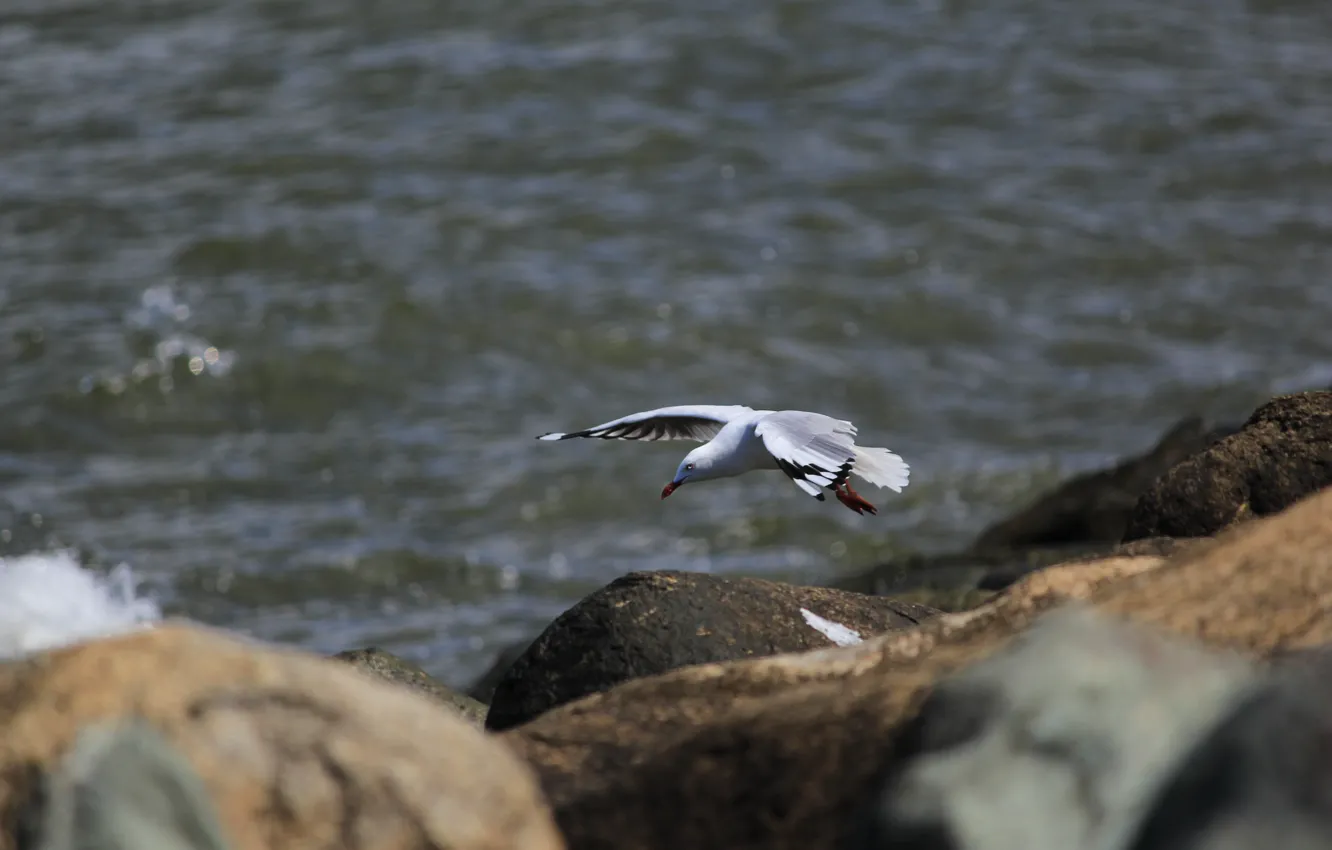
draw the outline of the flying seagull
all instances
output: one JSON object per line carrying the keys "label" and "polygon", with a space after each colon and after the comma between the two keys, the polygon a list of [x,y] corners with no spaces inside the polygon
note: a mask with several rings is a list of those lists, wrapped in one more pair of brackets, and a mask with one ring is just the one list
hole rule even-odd
{"label": "flying seagull", "polygon": [[746,406],[680,405],[631,414],[584,430],[567,433],[554,432],[541,435],[536,439],[549,441],[583,438],[654,441],[659,440],[690,440],[705,443],[687,453],[672,479],[661,492],[662,500],[686,483],[737,476],[753,470],[782,470],[802,491],[824,502],[824,487],[834,493],[842,504],[859,514],[877,514],[877,509],[852,489],[849,479],[853,473],[873,485],[899,492],[908,484],[909,466],[899,456],[885,448],[863,447],[855,445],[856,427],[850,422],[811,412],[756,410]]}

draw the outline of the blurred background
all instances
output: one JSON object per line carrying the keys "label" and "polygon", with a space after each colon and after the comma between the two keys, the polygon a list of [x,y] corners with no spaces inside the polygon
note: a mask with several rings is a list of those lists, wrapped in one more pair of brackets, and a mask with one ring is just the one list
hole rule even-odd
{"label": "blurred background", "polygon": [[[481,671],[501,644],[532,634],[579,597],[629,570],[679,568],[819,583],[902,553],[950,550],[1065,477],[1147,448],[1181,415],[1241,419],[1270,394],[1332,383],[1332,11],[1325,3],[1215,0],[606,0],[8,0],[0,21],[0,555],[73,551],[95,571],[125,563],[166,611],[327,652],[376,643],[458,683]],[[806,408],[855,420],[866,444],[891,446],[913,465],[912,485],[900,496],[879,490],[877,518],[810,500],[780,476],[750,476],[658,498],[688,443],[536,443],[534,435],[690,401]]]}

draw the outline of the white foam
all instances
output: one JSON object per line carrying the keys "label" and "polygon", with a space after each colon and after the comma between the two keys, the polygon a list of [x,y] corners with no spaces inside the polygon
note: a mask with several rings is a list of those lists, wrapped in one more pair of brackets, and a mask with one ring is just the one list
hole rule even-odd
{"label": "white foam", "polygon": [[35,652],[89,639],[131,631],[160,620],[161,612],[155,601],[137,594],[136,581],[128,566],[120,565],[104,577],[82,568],[72,552],[58,551],[0,559],[0,659],[13,659]]}
{"label": "white foam", "polygon": [[806,609],[802,608],[800,610],[807,624],[822,634],[835,644],[839,646],[850,646],[860,644],[863,640],[860,634],[846,626],[823,618]]}

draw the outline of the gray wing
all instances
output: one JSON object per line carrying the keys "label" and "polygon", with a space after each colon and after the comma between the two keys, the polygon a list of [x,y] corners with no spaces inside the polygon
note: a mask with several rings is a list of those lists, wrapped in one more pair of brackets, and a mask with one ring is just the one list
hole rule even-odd
{"label": "gray wing", "polygon": [[747,406],[697,405],[681,405],[661,408],[633,414],[582,430],[568,433],[556,432],[541,435],[537,439],[550,441],[577,438],[590,438],[651,441],[662,440],[691,440],[702,442],[710,441],[728,422],[736,417],[755,412]]}
{"label": "gray wing", "polygon": [[856,460],[854,438],[857,429],[848,421],[834,419],[822,414],[799,411],[779,411],[763,417],[755,427],[755,432],[781,469],[805,492],[821,501],[826,498],[820,490],[845,484]]}

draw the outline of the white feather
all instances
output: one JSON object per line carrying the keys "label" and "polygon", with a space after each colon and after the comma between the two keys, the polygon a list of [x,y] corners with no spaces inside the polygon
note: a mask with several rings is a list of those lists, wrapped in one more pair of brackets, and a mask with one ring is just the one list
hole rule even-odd
{"label": "white feather", "polygon": [[727,423],[737,418],[754,412],[751,408],[743,406],[701,405],[676,405],[632,414],[574,432],[554,432],[537,436],[539,440],[554,441],[580,437],[629,440],[691,440],[703,442],[713,439]]}
{"label": "white feather", "polygon": [[801,613],[807,624],[822,634],[835,644],[839,646],[849,646],[861,643],[863,639],[860,634],[844,625],[826,619],[806,609],[800,608]]}
{"label": "white feather", "polygon": [[853,450],[857,461],[852,470],[854,474],[873,485],[890,489],[900,493],[909,483],[910,467],[901,457],[886,448],[857,446]]}

